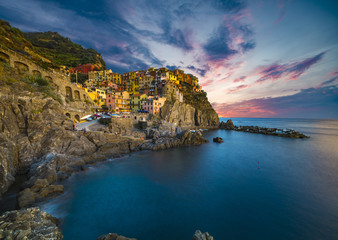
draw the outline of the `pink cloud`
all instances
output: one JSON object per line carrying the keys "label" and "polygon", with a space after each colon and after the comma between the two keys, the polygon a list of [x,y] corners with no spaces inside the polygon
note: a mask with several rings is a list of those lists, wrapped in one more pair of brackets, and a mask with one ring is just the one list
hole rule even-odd
{"label": "pink cloud", "polygon": [[247,77],[245,76],[241,76],[241,77],[233,80],[234,83],[240,82],[244,82]]}
{"label": "pink cloud", "polygon": [[286,64],[274,64],[262,67],[257,68],[258,74],[261,77],[255,82],[260,83],[267,81],[267,80],[276,81],[284,77],[286,81],[287,80],[296,80],[302,75],[313,65],[320,61],[323,57],[325,53],[326,52],[321,53],[311,57],[304,60]]}
{"label": "pink cloud", "polygon": [[240,85],[234,88],[229,90],[228,93],[232,93],[237,92],[244,89],[249,87],[249,85],[241,84],[243,85]]}

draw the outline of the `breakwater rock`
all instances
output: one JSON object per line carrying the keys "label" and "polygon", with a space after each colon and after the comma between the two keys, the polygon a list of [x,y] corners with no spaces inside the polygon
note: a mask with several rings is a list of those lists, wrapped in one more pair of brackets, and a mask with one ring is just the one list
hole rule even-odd
{"label": "breakwater rock", "polygon": [[0,239],[40,239],[61,240],[63,239],[63,235],[57,226],[58,220],[45,212],[42,211],[38,208],[30,208],[17,211],[10,211],[6,212],[0,216]]}
{"label": "breakwater rock", "polygon": [[95,240],[138,240],[135,238],[129,238],[122,236],[120,236],[115,233],[108,233],[110,234],[102,235]]}
{"label": "breakwater rock", "polygon": [[215,239],[211,236],[210,236],[208,232],[204,233],[203,233],[199,230],[197,230],[193,236],[192,240],[213,240]]}
{"label": "breakwater rock", "polygon": [[[100,237],[95,240],[138,240],[135,238],[127,238],[123,236],[120,236],[115,233],[108,233],[110,234],[100,236]],[[192,240],[213,240],[215,239],[211,236],[210,236],[208,232],[204,233],[202,233],[199,229],[198,231],[197,229],[192,238]]]}
{"label": "breakwater rock", "polygon": [[220,129],[231,130],[245,132],[261,134],[268,135],[283,137],[294,138],[310,138],[304,134],[291,129],[290,129],[268,128],[255,126],[235,126],[232,121],[231,119],[226,122],[222,121],[219,126]]}

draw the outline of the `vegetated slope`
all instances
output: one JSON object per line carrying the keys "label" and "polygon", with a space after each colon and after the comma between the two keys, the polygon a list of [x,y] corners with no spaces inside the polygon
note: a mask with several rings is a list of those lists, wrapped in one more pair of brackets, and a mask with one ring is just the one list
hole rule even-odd
{"label": "vegetated slope", "polygon": [[3,47],[18,51],[22,53],[27,54],[27,52],[25,52],[25,48],[28,49],[26,48],[32,49],[33,47],[31,43],[26,39],[23,32],[18,29],[13,27],[7,22],[0,19],[0,43]]}
{"label": "vegetated slope", "polygon": [[24,33],[24,35],[32,44],[37,52],[44,57],[49,59],[53,62],[58,65],[69,67],[74,67],[85,64],[95,64],[101,69],[106,69],[106,65],[100,54],[93,49],[84,49],[81,45],[74,43],[69,39],[62,36],[56,32],[31,32],[27,33]]}
{"label": "vegetated slope", "polygon": [[96,64],[99,69],[106,69],[106,65],[100,54],[93,49],[84,49],[81,45],[74,43],[69,39],[62,36],[58,33],[54,32],[39,32],[23,33],[20,29],[13,27],[7,22],[0,19],[0,44],[2,48],[14,50],[15,51],[28,56],[36,63],[45,68],[58,68],[59,66],[74,67],[85,64]]}

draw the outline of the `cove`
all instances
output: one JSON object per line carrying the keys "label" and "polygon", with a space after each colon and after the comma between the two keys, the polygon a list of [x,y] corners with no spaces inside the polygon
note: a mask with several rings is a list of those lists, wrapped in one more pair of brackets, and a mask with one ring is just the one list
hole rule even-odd
{"label": "cove", "polygon": [[[338,139],[338,120],[280,119],[234,119],[236,125],[256,125],[266,127],[294,128],[312,137],[308,139],[292,139],[231,131],[219,130],[205,132],[204,136],[211,142],[200,146],[192,146],[156,152],[141,152],[95,166],[85,172],[77,174],[67,181],[65,194],[43,205],[43,209],[62,220],[62,229],[65,239],[94,239],[103,234],[114,232],[127,237],[134,237],[140,240],[171,239],[190,239],[195,230],[207,231],[216,239],[338,239],[338,150],[336,146]],[[218,136],[225,140],[222,144],[213,143],[212,138]]]}

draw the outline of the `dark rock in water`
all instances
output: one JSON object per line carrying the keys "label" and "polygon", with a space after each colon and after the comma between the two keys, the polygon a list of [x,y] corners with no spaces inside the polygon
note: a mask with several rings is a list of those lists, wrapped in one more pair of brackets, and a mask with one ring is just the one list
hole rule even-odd
{"label": "dark rock in water", "polygon": [[135,238],[127,238],[123,236],[120,236],[115,233],[110,233],[106,235],[102,235],[95,240],[138,240]]}
{"label": "dark rock in water", "polygon": [[222,121],[219,126],[219,128],[229,130],[233,130],[235,127],[231,119],[228,119],[226,123]]}
{"label": "dark rock in water", "polygon": [[218,137],[214,138],[213,137],[213,142],[219,143],[223,143],[224,142],[222,138]]}
{"label": "dark rock in water", "polygon": [[192,240],[211,240],[215,239],[211,236],[210,236],[208,232],[204,233],[200,233],[202,232],[200,230],[196,230],[195,234],[193,236]]}
{"label": "dark rock in water", "polygon": [[269,128],[254,126],[235,126],[230,118],[226,123],[222,121],[219,125],[219,129],[231,130],[244,132],[255,133],[267,135],[278,136],[282,137],[295,138],[309,138],[309,136],[304,135],[304,134],[291,129],[287,129]]}
{"label": "dark rock in water", "polygon": [[41,212],[39,208],[30,208],[17,211],[10,211],[6,212],[0,216],[0,239],[40,239],[61,240],[63,239],[63,235],[57,226],[58,220],[45,212]]}

